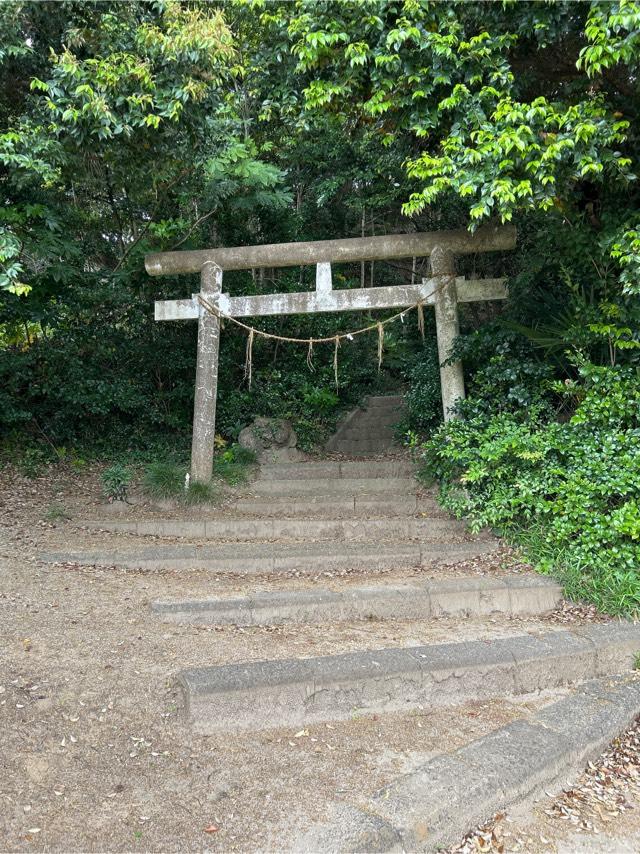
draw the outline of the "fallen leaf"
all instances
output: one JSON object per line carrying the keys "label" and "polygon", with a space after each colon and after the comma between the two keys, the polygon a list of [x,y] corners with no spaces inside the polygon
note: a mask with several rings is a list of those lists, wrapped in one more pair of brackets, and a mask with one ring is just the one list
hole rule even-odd
{"label": "fallen leaf", "polygon": [[218,831],[219,827],[213,824],[211,824],[204,828],[204,832],[207,833],[214,833]]}

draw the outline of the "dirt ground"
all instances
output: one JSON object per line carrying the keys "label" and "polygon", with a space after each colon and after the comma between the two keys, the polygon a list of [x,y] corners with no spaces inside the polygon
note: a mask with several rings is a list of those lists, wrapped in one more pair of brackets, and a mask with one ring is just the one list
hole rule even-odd
{"label": "dirt ground", "polygon": [[[252,590],[308,585],[339,586],[362,581],[362,575],[304,577],[216,577],[200,572],[143,572],[39,563],[36,553],[53,542],[81,548],[95,535],[75,529],[73,521],[101,502],[96,471],[58,471],[32,481],[6,469],[0,472],[0,845],[2,851],[240,851],[287,850],[300,829],[321,819],[333,801],[373,791],[442,750],[450,751],[555,699],[559,694],[472,703],[452,709],[428,709],[379,717],[357,716],[345,722],[310,726],[301,731],[273,730],[211,737],[194,736],[183,722],[174,675],[184,667],[254,659],[311,656],[378,646],[401,646],[456,639],[544,631],[595,617],[588,609],[564,607],[546,619],[516,619],[359,622],[301,627],[253,628],[180,626],[161,622],[149,612],[150,600],[213,594],[241,594]],[[550,842],[540,850],[566,851],[575,828],[543,814],[517,817],[524,834],[529,826]],[[499,573],[526,571],[507,550],[469,563],[464,572]],[[48,521],[52,505],[63,506],[70,520]],[[620,826],[619,838],[639,831]],[[417,574],[409,570],[388,575],[405,578]]]}

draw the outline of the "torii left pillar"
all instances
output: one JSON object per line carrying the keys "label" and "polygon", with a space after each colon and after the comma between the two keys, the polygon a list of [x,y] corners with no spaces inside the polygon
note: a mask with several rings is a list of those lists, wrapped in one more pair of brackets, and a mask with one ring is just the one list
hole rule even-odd
{"label": "torii left pillar", "polygon": [[458,300],[456,280],[455,261],[453,253],[445,247],[435,246],[431,254],[431,271],[438,284],[434,298],[438,353],[440,368],[441,389],[444,419],[446,421],[456,417],[455,409],[457,402],[465,397],[464,375],[461,361],[451,359],[454,342],[459,335]]}
{"label": "torii left pillar", "polygon": [[[217,393],[219,347],[220,341],[220,321],[218,316],[207,311],[201,305],[198,321],[198,337],[192,444],[191,480],[195,482],[209,483],[212,476],[215,434],[215,416]],[[206,262],[201,269],[201,293],[204,299],[217,307],[222,284],[222,269],[214,262]]]}

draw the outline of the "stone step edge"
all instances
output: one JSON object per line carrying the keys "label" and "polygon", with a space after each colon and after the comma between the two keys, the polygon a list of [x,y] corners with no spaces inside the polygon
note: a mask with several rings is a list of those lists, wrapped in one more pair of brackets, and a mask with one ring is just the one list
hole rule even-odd
{"label": "stone step edge", "polygon": [[333,805],[325,822],[313,827],[294,843],[293,851],[353,852],[366,851],[435,851],[459,844],[466,834],[496,814],[526,803],[550,790],[558,791],[565,787],[622,732],[640,715],[640,679],[628,676],[590,681],[578,687],[573,694],[550,705],[526,719],[519,719],[449,754],[437,756],[416,770],[398,778],[358,806],[347,803]]}
{"label": "stone step edge", "polygon": [[343,493],[348,491],[353,494],[400,494],[415,493],[418,489],[420,484],[411,476],[391,477],[375,477],[355,478],[350,476],[339,478],[311,478],[307,479],[299,478],[266,478],[255,481],[248,490],[253,494],[264,494],[268,492],[278,492],[282,494],[299,494],[301,490],[307,492]]}
{"label": "stone step edge", "polygon": [[562,586],[545,578],[533,576],[496,578],[478,577],[462,577],[424,582],[350,587],[342,591],[318,588],[302,590],[263,592],[240,598],[215,598],[190,600],[154,601],[150,606],[152,612],[166,622],[248,626],[396,618],[401,619],[425,619],[446,615],[480,616],[495,613],[514,615],[529,615],[545,613],[558,605],[562,597]]}
{"label": "stone step edge", "polygon": [[260,478],[281,480],[294,479],[354,479],[352,478],[382,480],[392,477],[412,477],[415,472],[415,466],[409,461],[349,461],[333,460],[331,461],[314,461],[310,462],[262,464],[260,468]]}
{"label": "stone step edge", "polygon": [[323,539],[355,541],[383,535],[398,540],[412,539],[437,540],[450,535],[464,535],[468,530],[464,522],[448,517],[383,516],[364,518],[353,517],[348,519],[316,518],[298,518],[288,519],[269,517],[250,519],[243,516],[226,515],[217,518],[187,521],[166,519],[144,520],[137,521],[108,519],[79,521],[77,525],[86,529],[130,533],[139,536],[150,536],[176,538],[217,539],[242,541],[247,540],[302,539],[306,542],[317,542]]}
{"label": "stone step edge", "polygon": [[[233,556],[220,556],[221,546],[173,546],[145,547],[142,558],[139,553],[107,551],[67,552],[47,552],[39,554],[39,559],[49,563],[114,566],[130,569],[153,569],[198,570],[247,574],[295,571],[304,573],[333,570],[369,568],[373,570],[382,569],[415,568],[437,564],[452,564],[496,550],[500,544],[494,540],[472,541],[436,544],[405,543],[390,547],[388,543],[377,544],[345,542],[343,551],[328,555],[320,550],[315,553],[283,551],[279,546],[291,549],[292,543],[283,544],[267,543],[267,547],[275,547],[276,554],[238,556],[238,551],[244,544],[222,544],[232,546]],[[348,546],[357,546],[359,551],[349,551]],[[362,551],[369,546],[370,552]],[[327,545],[320,542],[318,546]]]}
{"label": "stone step edge", "polygon": [[223,731],[256,730],[349,719],[354,714],[380,714],[417,708],[458,704],[465,701],[526,694],[569,685],[630,669],[640,646],[640,626],[614,622],[537,636],[527,635],[415,647],[376,649],[315,658],[259,661],[183,670],[178,676],[187,720],[201,735]]}
{"label": "stone step edge", "polygon": [[287,496],[244,497],[237,499],[225,506],[225,511],[229,510],[244,516],[261,517],[276,515],[280,518],[300,518],[310,513],[315,518],[330,518],[337,513],[347,514],[347,518],[361,518],[411,516],[438,518],[451,518],[450,514],[439,505],[433,497],[420,498],[409,495],[401,495],[394,498],[381,493],[374,497],[340,494],[324,501],[321,496],[299,496],[295,499]]}

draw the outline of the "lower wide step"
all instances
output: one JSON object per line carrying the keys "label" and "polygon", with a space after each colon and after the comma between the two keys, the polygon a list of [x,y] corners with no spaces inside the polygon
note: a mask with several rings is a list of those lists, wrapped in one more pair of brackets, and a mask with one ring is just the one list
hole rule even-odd
{"label": "lower wide step", "polygon": [[492,551],[499,547],[496,540],[490,538],[452,544],[397,543],[287,543],[241,543],[206,545],[157,545],[127,550],[121,549],[107,549],[91,551],[49,552],[40,555],[40,559],[49,562],[151,569],[200,570],[219,572],[264,574],[274,572],[312,572],[352,570],[367,570],[371,571],[426,566],[467,560]]}
{"label": "lower wide step", "polygon": [[166,519],[138,521],[116,520],[104,520],[81,522],[83,526],[96,529],[156,536],[245,541],[265,541],[279,539],[304,539],[309,541],[332,540],[357,540],[362,541],[379,539],[437,541],[463,537],[468,533],[464,522],[448,518],[416,518],[410,517],[347,519],[281,519],[277,518],[251,519],[232,517],[219,517],[215,519],[185,521]]}
{"label": "lower wide step", "polygon": [[249,597],[160,602],[152,602],[151,610],[165,621],[183,623],[229,624],[245,626],[356,620],[363,619],[424,619],[445,615],[481,616],[496,613],[511,615],[537,615],[551,610],[561,601],[562,586],[543,578],[532,576],[497,578],[480,577],[445,579],[420,583],[389,584],[374,586],[354,587],[339,591],[324,589],[261,592]]}
{"label": "lower wide step", "polygon": [[468,700],[529,693],[629,671],[640,646],[640,626],[623,623],[607,623],[572,631],[559,631],[540,636],[524,635],[499,639],[395,649],[383,649],[314,658],[254,662],[184,670],[179,676],[188,721],[201,733],[294,726],[349,718],[355,713],[381,713],[461,703]]}
{"label": "lower wide step", "polygon": [[[558,701],[523,719],[516,720],[454,751],[435,756],[413,771],[401,775],[368,798],[357,792],[349,792],[349,802],[336,802],[322,823],[305,832],[292,847],[295,852],[322,852],[328,854],[369,851],[391,851],[430,852],[447,850],[489,817],[566,784],[573,778],[634,720],[640,711],[640,680],[627,676],[589,681]],[[496,850],[491,844],[486,848],[478,846],[478,850]]]}

